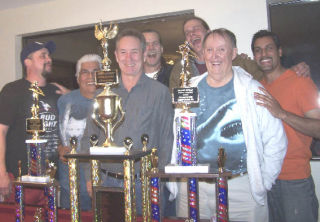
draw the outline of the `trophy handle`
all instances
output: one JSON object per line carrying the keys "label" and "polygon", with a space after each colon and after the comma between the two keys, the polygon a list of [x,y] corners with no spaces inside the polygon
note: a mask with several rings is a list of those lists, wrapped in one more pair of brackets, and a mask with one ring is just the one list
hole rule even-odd
{"label": "trophy handle", "polygon": [[119,96],[116,102],[116,106],[119,110],[121,114],[121,116],[119,120],[119,122],[118,120],[112,128],[111,131],[111,135],[113,135],[115,129],[118,128],[118,127],[122,122],[124,119],[125,113],[122,108],[121,103],[121,99]]}
{"label": "trophy handle", "polygon": [[104,124],[99,121],[97,117],[98,113],[97,115],[97,110],[98,110],[97,106],[94,106],[92,118],[97,125],[104,130],[106,136],[107,134],[107,130],[104,125]]}

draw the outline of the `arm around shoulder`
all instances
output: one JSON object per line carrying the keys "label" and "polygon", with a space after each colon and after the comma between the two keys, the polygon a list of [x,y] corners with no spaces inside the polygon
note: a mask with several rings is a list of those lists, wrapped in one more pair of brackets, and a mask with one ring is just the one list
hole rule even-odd
{"label": "arm around shoulder", "polygon": [[281,171],[282,165],[287,149],[287,145],[288,143],[285,131],[281,120],[275,117],[269,112],[267,108],[257,105],[257,112],[259,116],[259,125],[263,149],[263,161],[262,170],[264,181],[265,188],[268,190],[271,189],[272,185],[280,173]]}

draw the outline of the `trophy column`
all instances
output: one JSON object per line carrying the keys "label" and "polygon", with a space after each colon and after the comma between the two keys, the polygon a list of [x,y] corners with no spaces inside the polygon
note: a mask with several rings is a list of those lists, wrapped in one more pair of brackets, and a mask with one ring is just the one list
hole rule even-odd
{"label": "trophy column", "polygon": [[[80,221],[80,209],[79,188],[79,164],[77,159],[73,158],[69,158],[68,160],[69,174],[70,198],[70,205],[71,217],[71,221],[74,222]],[[77,154],[76,150],[77,144],[76,138],[72,137],[70,140],[71,150],[70,154]]]}
{"label": "trophy column", "polygon": [[[150,181],[150,186],[151,188],[150,192],[152,215],[152,221],[155,222],[159,222],[161,221],[160,208],[160,181],[159,177],[155,176],[151,176]],[[158,158],[156,154],[156,150],[157,151],[154,147],[152,150],[151,157],[151,161],[152,167],[151,172],[152,174],[156,174],[159,172],[158,167]]]}
{"label": "trophy column", "polygon": [[[147,176],[147,172],[149,172],[151,168],[150,163],[150,156],[146,156],[141,158],[141,178],[142,198],[142,212],[143,222],[147,222],[151,221],[151,217],[150,198],[149,186],[150,184],[149,177]],[[141,139],[143,146],[142,151],[146,152],[147,150],[147,145],[149,138],[147,135],[142,135]]]}
{"label": "trophy column", "polygon": [[[135,193],[135,181],[134,164],[134,160],[130,159],[125,159],[123,162],[124,182],[124,190],[125,210],[125,221],[127,222],[131,222],[136,221],[136,214]],[[126,138],[124,142],[127,150],[125,154],[125,155],[129,155],[131,149],[133,144],[131,138]]]}
{"label": "trophy column", "polygon": [[219,148],[218,164],[219,170],[219,176],[217,177],[216,184],[216,217],[217,222],[227,222],[229,221],[228,214],[228,188],[227,177],[225,174],[224,166],[226,158],[226,156],[223,148]]}

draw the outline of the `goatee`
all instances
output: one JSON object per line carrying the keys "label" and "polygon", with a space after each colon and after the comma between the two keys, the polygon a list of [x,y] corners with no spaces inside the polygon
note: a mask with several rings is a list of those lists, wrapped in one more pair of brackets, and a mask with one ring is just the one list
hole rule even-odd
{"label": "goatee", "polygon": [[42,76],[45,78],[49,77],[48,76],[52,71],[52,70],[51,68],[48,72],[46,68],[47,64],[44,64],[43,69]]}

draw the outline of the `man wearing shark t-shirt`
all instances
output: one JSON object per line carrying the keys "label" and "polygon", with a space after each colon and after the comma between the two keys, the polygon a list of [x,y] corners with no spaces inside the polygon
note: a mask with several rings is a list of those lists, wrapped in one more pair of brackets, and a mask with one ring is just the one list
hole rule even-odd
{"label": "man wearing shark t-shirt", "polygon": [[[232,65],[232,61],[236,56],[237,52],[235,35],[231,31],[224,29],[217,29],[210,32],[204,37],[203,52],[208,72],[191,79],[192,86],[197,86],[199,90],[199,105],[191,110],[197,114],[196,126],[197,140],[197,161],[201,164],[210,164],[210,172],[218,172],[217,162],[218,148],[223,147],[227,156],[224,170],[232,172],[232,176],[228,181],[228,191],[229,219],[233,221],[260,222],[268,222],[267,205],[267,192],[271,187],[280,172],[282,163],[286,152],[287,142],[281,121],[273,117],[267,109],[256,104],[254,97],[254,92],[259,92],[259,83],[248,73],[244,69]],[[215,216],[215,185],[210,181],[199,181],[199,211],[201,219],[209,219]],[[170,189],[173,195],[177,195],[177,216],[182,217],[187,215],[188,203],[185,184],[180,184],[178,194],[174,189]],[[176,156],[173,148],[172,163],[176,162]]]}

